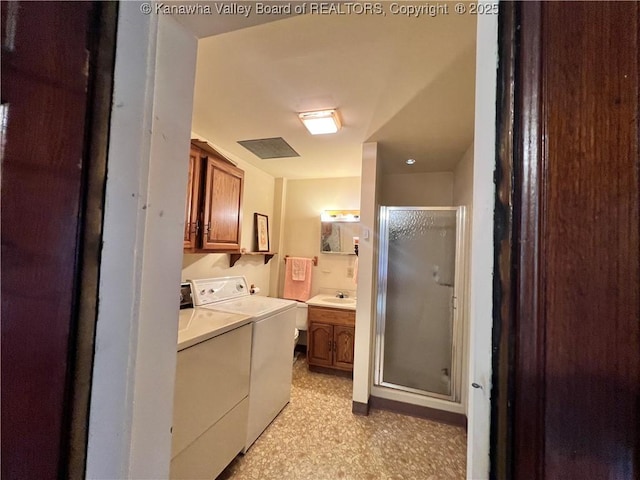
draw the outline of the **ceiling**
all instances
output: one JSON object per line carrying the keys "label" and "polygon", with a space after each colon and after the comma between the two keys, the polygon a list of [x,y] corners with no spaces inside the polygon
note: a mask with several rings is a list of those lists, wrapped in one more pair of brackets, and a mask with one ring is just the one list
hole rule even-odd
{"label": "ceiling", "polygon": [[[475,17],[453,15],[409,17],[388,14],[383,16],[345,15],[303,15],[237,29],[237,16],[230,16],[226,26],[219,15],[191,17],[187,20],[200,23],[189,27],[200,36],[217,31],[227,32],[199,39],[192,130],[233,156],[241,158],[276,177],[309,178],[360,176],[362,143],[377,140],[384,171],[391,173],[451,171],[474,139]],[[343,127],[336,135],[310,136],[297,117],[298,112],[335,107],[339,109]],[[301,156],[293,158],[262,160],[239,145],[238,141],[282,136]],[[413,157],[417,162],[410,167],[403,162]],[[255,15],[252,22],[266,20]]]}

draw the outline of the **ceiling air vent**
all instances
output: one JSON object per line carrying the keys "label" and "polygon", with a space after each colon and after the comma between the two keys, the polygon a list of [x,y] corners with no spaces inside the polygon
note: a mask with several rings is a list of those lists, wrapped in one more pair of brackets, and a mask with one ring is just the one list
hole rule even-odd
{"label": "ceiling air vent", "polygon": [[261,159],[269,159],[295,157],[301,156],[281,137],[261,139],[238,141],[238,143],[250,151]]}

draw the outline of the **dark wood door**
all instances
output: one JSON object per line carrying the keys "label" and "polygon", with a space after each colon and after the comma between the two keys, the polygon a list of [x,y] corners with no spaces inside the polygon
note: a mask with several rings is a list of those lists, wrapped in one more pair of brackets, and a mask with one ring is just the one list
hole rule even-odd
{"label": "dark wood door", "polygon": [[332,346],[333,336],[333,326],[319,323],[310,323],[308,333],[308,361],[310,365],[327,366],[331,366],[333,362]]}
{"label": "dark wood door", "polygon": [[244,172],[234,166],[209,155],[207,162],[206,173],[203,235],[202,250],[240,250],[242,218],[242,203]]}
{"label": "dark wood door", "polygon": [[[112,63],[104,68],[96,82],[95,41],[103,26],[96,21],[97,5],[90,2],[1,2],[2,23],[2,105],[0,109],[2,270],[1,275],[2,319],[1,358],[2,368],[1,393],[2,437],[1,475],[3,479],[47,479],[82,476],[86,435],[80,434],[78,444],[72,440],[75,421],[84,425],[79,429],[86,433],[88,394],[84,385],[90,384],[92,341],[76,349],[80,331],[92,331],[89,324],[95,321],[95,310],[79,325],[79,305],[89,305],[79,294],[81,287],[91,291],[91,285],[81,285],[79,273],[89,265],[97,272],[98,247],[81,248],[88,232],[100,229],[104,177],[94,175],[97,164],[102,162],[89,139],[99,124],[106,126],[109,119]],[[94,223],[87,225],[88,202],[100,211]],[[107,105],[106,115],[99,118],[91,113],[103,99]],[[84,392],[84,409],[70,410],[80,391]],[[81,457],[78,468],[71,467],[72,448]],[[81,351],[88,354],[85,375],[79,374],[79,363],[85,359]],[[103,80],[109,84],[101,101],[98,91]],[[80,262],[88,250],[94,254],[90,261]],[[96,189],[88,193],[87,185],[95,183]],[[97,235],[95,245],[101,243]]]}
{"label": "dark wood door", "polygon": [[[494,403],[494,422],[506,417],[513,420],[506,429],[494,428],[494,452],[503,446],[498,438],[512,439],[511,466],[493,471],[523,479],[632,479],[640,477],[640,273],[639,53],[640,8],[638,2],[521,2],[510,27],[520,39],[514,58],[515,74],[513,138],[505,127],[501,156],[513,151],[513,166],[498,177],[501,202],[514,192],[513,251],[502,250],[501,275],[504,285],[511,285],[502,295],[503,307],[513,298],[513,323],[499,324],[498,334],[512,331],[512,341],[499,343],[502,349],[514,346],[511,354],[500,352],[498,365],[504,365],[513,354],[511,386],[492,392],[492,398],[503,396],[512,388],[513,411],[509,411],[509,402]],[[503,98],[504,121],[508,127],[509,95]],[[513,253],[513,270],[506,269],[504,259]],[[509,91],[509,73],[503,70],[504,88]],[[512,177],[515,189],[504,189]],[[507,375],[508,369],[500,369],[497,375]]]}
{"label": "dark wood door", "polygon": [[333,344],[334,348],[334,366],[342,369],[349,370],[353,370],[354,352],[354,337],[355,331],[354,327],[337,325],[334,328]]}

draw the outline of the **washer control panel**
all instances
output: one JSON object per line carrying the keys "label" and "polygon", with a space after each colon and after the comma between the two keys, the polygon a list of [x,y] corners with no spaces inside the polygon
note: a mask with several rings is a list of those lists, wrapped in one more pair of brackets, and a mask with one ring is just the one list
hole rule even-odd
{"label": "washer control panel", "polygon": [[188,281],[192,284],[192,293],[195,306],[201,306],[250,295],[250,293],[245,276],[237,276],[235,277],[224,277],[207,279],[193,280]]}

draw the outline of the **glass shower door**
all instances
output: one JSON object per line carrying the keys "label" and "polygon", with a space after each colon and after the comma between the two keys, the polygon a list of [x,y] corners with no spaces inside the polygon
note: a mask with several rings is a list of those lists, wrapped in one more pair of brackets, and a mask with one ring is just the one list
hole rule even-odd
{"label": "glass shower door", "polygon": [[378,289],[376,368],[375,385],[446,399],[457,400],[459,361],[455,354],[459,336],[456,309],[457,292],[456,279],[462,224],[463,207],[380,207],[380,247]]}

